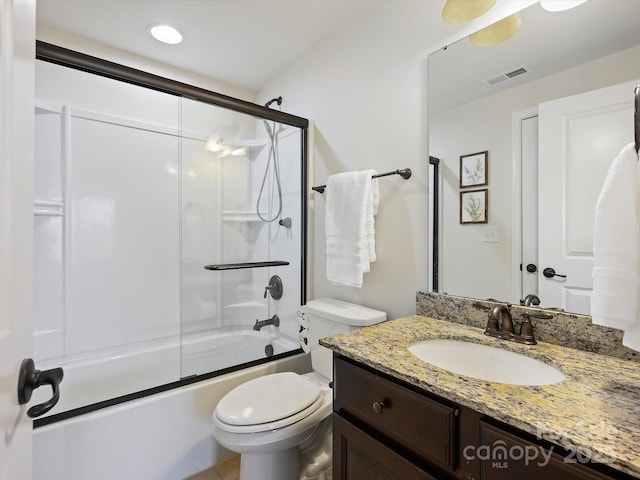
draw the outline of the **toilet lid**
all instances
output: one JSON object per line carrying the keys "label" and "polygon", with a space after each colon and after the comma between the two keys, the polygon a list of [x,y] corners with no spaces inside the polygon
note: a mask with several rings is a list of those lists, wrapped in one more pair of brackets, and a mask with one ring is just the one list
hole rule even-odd
{"label": "toilet lid", "polygon": [[241,426],[268,423],[289,417],[305,409],[315,402],[322,395],[320,386],[292,372],[283,372],[268,375],[251,380],[235,388],[221,399],[215,409],[216,416],[224,423]]}

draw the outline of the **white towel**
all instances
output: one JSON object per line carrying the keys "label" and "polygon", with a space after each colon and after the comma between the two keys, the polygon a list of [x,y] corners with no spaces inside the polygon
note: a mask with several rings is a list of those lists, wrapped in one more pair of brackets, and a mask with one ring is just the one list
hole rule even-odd
{"label": "white towel", "polygon": [[591,296],[591,311],[593,323],[625,331],[622,344],[640,351],[640,317],[639,304],[640,282],[640,166],[634,144],[625,146],[611,164],[596,205],[594,225],[594,250],[593,289]]}
{"label": "white towel", "polygon": [[370,262],[375,261],[374,216],[377,212],[378,202],[378,184],[371,179],[376,172],[371,170],[356,172],[347,172],[329,176],[326,189],[326,213],[327,277],[330,282],[341,285],[362,287],[363,273],[368,272]]}

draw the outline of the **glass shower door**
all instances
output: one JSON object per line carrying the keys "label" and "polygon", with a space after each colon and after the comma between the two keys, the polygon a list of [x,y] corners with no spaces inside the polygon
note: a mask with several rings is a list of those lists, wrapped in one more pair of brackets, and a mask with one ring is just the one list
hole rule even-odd
{"label": "glass shower door", "polygon": [[301,130],[271,122],[204,103],[182,99],[182,213],[182,377],[222,370],[297,349],[296,315],[301,296]]}

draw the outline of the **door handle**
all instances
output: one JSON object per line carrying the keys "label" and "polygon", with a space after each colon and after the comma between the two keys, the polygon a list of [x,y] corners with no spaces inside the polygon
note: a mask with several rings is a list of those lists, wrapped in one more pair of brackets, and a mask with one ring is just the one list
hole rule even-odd
{"label": "door handle", "polygon": [[561,278],[567,278],[567,275],[557,274],[553,268],[549,267],[548,267],[543,270],[543,275],[548,278],[558,277]]}
{"label": "door handle", "polygon": [[31,398],[33,390],[45,384],[51,385],[53,392],[52,397],[45,402],[32,407],[27,411],[27,415],[31,418],[35,418],[44,414],[53,408],[58,402],[60,395],[59,385],[63,378],[63,369],[60,367],[48,370],[42,371],[35,369],[34,361],[31,358],[23,360],[19,371],[18,388],[18,400],[20,405],[26,404]]}

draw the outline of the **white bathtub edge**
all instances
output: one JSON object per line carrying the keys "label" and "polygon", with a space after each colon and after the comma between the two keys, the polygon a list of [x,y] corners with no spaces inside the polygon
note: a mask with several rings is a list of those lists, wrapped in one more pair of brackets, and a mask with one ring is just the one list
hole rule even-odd
{"label": "white bathtub edge", "polygon": [[308,372],[311,368],[308,354],[300,354],[252,367],[107,408],[38,428],[33,433],[33,480],[110,480],[114,478],[159,479],[171,479],[184,478],[212,466],[231,454],[216,443],[212,435],[211,415],[219,399],[234,387],[252,378],[281,371]]}

